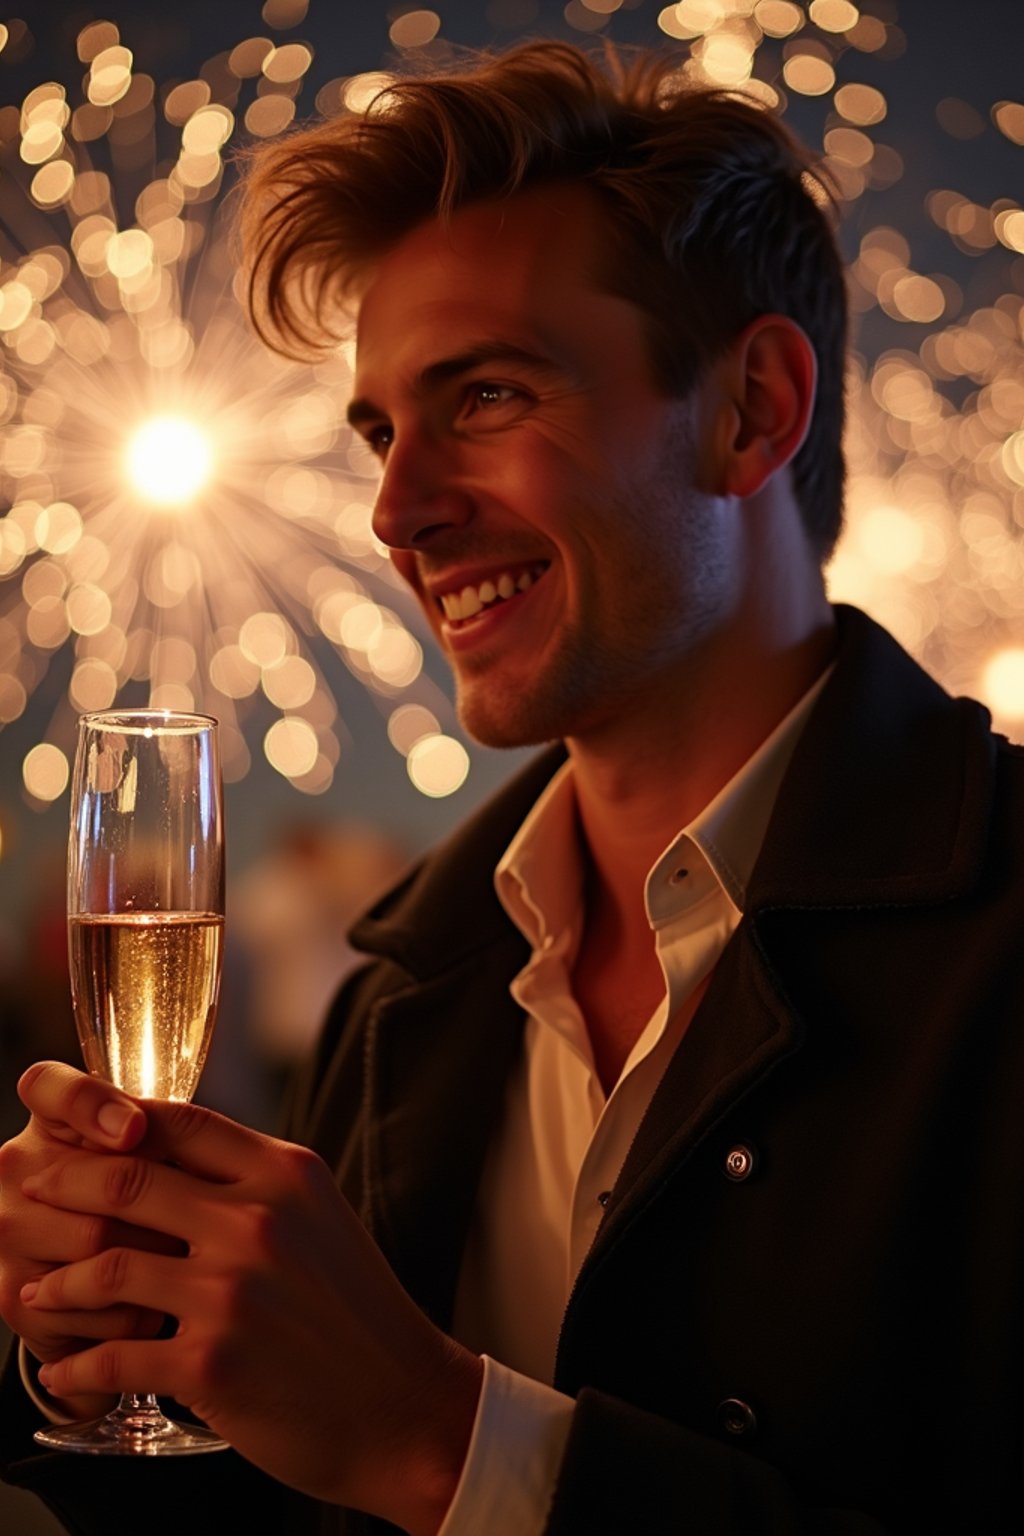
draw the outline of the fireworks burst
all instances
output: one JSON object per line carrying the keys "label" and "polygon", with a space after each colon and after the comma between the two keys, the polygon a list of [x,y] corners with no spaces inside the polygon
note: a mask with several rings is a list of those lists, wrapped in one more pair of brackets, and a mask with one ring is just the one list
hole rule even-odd
{"label": "fireworks burst", "polygon": [[[336,695],[324,675],[338,660],[380,700],[393,746],[407,756],[412,781],[426,794],[450,794],[466,776],[466,749],[439,728],[448,703],[424,674],[421,644],[398,612],[403,597],[369,525],[375,463],[342,421],[352,379],[348,348],[312,369],[273,357],[246,326],[224,194],[228,149],[239,135],[266,138],[290,125],[313,52],[307,45],[252,37],[167,92],[139,71],[111,22],[85,26],[76,43],[85,70],[84,100],[73,104],[65,87],[51,81],[32,90],[18,109],[16,134],[2,133],[5,168],[22,195],[19,204],[8,194],[0,240],[0,484],[8,506],[0,531],[0,721],[16,720],[50,668],[64,668],[63,692],[43,741],[25,759],[28,793],[47,802],[63,793],[73,715],[127,699],[167,708],[204,708],[220,717],[226,776],[238,780],[249,770],[253,726],[272,765],[299,789],[316,794],[330,787],[345,735]],[[368,88],[363,77],[333,82],[328,94],[338,111]]]}
{"label": "fireworks burst", "polygon": [[[61,691],[45,734],[23,765],[28,794],[46,802],[63,792],[73,714],[120,701],[209,710],[222,718],[227,776],[244,777],[254,742],[299,790],[325,791],[346,743],[334,675],[339,663],[374,695],[417,787],[436,795],[458,788],[469,764],[464,746],[441,730],[451,707],[425,671],[418,626],[369,527],[375,466],[342,421],[352,366],[346,348],[312,369],[274,359],[248,332],[224,202],[234,146],[286,131],[298,113],[360,110],[389,76],[363,74],[330,80],[306,103],[312,46],[276,35],[304,20],[307,0],[268,0],[261,13],[268,35],[245,37],[189,79],[166,87],[135,67],[129,39],[104,20],[83,27],[77,41],[82,90],[44,81],[0,115],[5,197],[0,246],[0,489],[9,510],[0,520],[0,723],[17,719],[49,673]],[[871,219],[872,199],[903,178],[906,158],[886,137],[887,94],[865,80],[898,59],[904,42],[892,4],[828,0],[687,0],[646,9],[691,76],[749,92],[782,111],[820,106],[820,146],[858,233],[849,288],[864,331],[882,321],[898,341],[851,363],[849,527],[830,571],[830,592],[873,611],[951,688],[985,698],[1005,730],[1024,721],[1024,369],[1024,211],[1012,197],[978,200],[951,188],[931,191],[927,213],[948,248],[950,271],[918,271],[905,235]],[[1024,104],[991,102],[987,120],[965,101],[937,103],[940,128],[956,140],[987,133],[1024,145]],[[390,43],[399,54],[444,54],[437,12],[408,9],[391,23]],[[645,0],[568,0],[563,29],[594,34],[644,10]],[[533,0],[492,0],[486,11],[493,27],[529,27],[539,14]],[[980,300],[957,264],[990,270]],[[0,47],[18,43],[14,23],[0,29]]]}

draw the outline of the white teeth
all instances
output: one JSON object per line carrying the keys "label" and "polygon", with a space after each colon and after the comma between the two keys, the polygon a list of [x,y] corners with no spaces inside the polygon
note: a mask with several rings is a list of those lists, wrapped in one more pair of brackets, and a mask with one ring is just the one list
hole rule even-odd
{"label": "white teeth", "polygon": [[528,571],[523,571],[517,579],[507,572],[501,574],[497,581],[484,580],[478,588],[468,585],[460,591],[443,594],[440,599],[442,609],[448,621],[455,622],[473,617],[485,608],[499,600],[508,600],[519,592],[526,592],[534,583],[535,577]]}
{"label": "white teeth", "polygon": [[461,618],[469,618],[482,610],[483,605],[481,598],[476,589],[467,585],[461,592]]}

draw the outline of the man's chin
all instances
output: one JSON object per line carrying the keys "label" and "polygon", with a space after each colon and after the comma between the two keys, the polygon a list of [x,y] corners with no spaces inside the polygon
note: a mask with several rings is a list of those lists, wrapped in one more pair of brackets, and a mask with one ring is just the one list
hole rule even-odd
{"label": "man's chin", "polygon": [[539,746],[560,739],[562,733],[548,720],[543,719],[540,711],[522,707],[525,701],[521,698],[516,701],[517,707],[509,708],[509,700],[483,699],[476,689],[466,693],[461,689],[457,692],[456,705],[459,722],[465,732],[480,745],[493,749],[512,749]]}

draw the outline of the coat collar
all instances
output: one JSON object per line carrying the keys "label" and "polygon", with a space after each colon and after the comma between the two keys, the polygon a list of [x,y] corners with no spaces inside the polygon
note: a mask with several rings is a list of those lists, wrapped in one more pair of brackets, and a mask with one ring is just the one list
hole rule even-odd
{"label": "coat collar", "polygon": [[[812,712],[783,783],[749,890],[748,909],[851,907],[942,902],[968,890],[984,848],[993,791],[993,746],[987,710],[971,700],[950,698],[877,624],[856,609],[836,607],[840,638],[835,668]],[[365,916],[349,935],[355,948],[392,959],[418,980],[430,980],[502,939],[509,922],[494,893],[493,869],[539,794],[565,756],[561,746],[546,750]]]}
{"label": "coat collar", "polygon": [[933,904],[964,894],[977,876],[986,843],[993,799],[995,745],[988,712],[974,700],[950,698],[882,628],[854,608],[836,609],[840,638],[837,665],[813,712],[781,788],[751,885],[749,908],[814,908]]}

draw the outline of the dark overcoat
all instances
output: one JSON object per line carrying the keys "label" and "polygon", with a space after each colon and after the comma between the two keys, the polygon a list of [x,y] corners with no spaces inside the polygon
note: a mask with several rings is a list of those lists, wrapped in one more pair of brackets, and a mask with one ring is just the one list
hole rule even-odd
{"label": "dark overcoat", "polygon": [[[641,1124],[565,1313],[554,1383],[578,1401],[547,1531],[554,1536],[863,1536],[879,1532],[1019,1533],[1024,1525],[1024,750],[993,734],[980,704],[950,698],[871,620],[844,609],[838,661],[791,760],[749,888],[747,910]],[[561,756],[546,753],[357,925],[355,943],[376,957],[340,994],[295,1104],[293,1131],[328,1159],[409,1291],[446,1326],[480,1170],[523,1028],[507,987],[527,952],[493,895],[493,868]],[[21,1390],[8,1379],[3,1409],[7,1477],[37,1489],[82,1531],[107,1533],[98,1502],[118,1482],[175,1531],[202,1530],[207,1498],[232,1498],[242,1530],[340,1531],[344,1517],[286,1493],[231,1456],[129,1469],[28,1453]]]}

